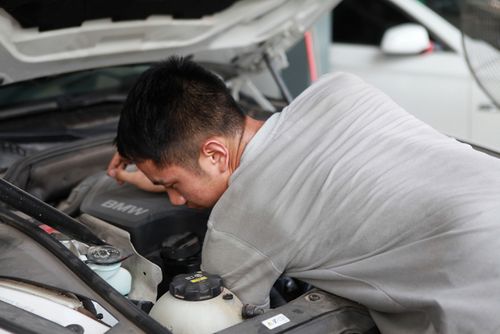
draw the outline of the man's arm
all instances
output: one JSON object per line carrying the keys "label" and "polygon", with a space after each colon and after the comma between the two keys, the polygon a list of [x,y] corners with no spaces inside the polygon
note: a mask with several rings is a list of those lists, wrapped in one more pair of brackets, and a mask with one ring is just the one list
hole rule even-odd
{"label": "man's arm", "polygon": [[119,155],[119,153],[115,153],[108,166],[107,170],[107,174],[111,177],[115,178],[119,184],[129,183],[143,190],[153,192],[165,192],[165,187],[159,185],[155,185],[138,169],[131,171],[126,170],[128,162]]}

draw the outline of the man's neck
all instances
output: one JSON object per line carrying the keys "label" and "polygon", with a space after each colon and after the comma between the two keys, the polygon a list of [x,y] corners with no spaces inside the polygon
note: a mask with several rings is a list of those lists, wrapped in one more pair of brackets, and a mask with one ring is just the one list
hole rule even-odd
{"label": "man's neck", "polygon": [[241,157],[242,156],[247,145],[255,135],[260,128],[261,128],[265,121],[263,120],[257,120],[250,117],[246,116],[245,121],[243,132],[241,136],[236,150],[234,156],[230,160],[230,168],[233,173],[239,165]]}

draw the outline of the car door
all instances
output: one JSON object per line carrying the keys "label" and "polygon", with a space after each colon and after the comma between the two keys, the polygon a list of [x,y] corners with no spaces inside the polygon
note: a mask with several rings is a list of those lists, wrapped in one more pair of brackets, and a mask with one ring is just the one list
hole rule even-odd
{"label": "car door", "polygon": [[[357,74],[389,95],[398,103],[411,113],[444,133],[463,139],[471,139],[471,119],[473,81],[460,51],[460,32],[434,12],[415,0],[344,0],[333,12],[332,29],[333,41],[330,52],[330,65],[332,70],[341,70]],[[423,52],[401,55],[384,53],[380,47],[382,37],[388,29],[406,23],[416,23],[426,28],[433,46]]]}

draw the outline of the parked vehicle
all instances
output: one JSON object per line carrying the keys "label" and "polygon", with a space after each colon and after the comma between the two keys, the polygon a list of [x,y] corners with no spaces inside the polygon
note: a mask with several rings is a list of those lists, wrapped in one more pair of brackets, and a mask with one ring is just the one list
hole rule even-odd
{"label": "parked vehicle", "polygon": [[466,64],[460,30],[417,0],[344,0],[333,12],[333,39],[330,50],[330,64],[332,70],[341,70],[355,73],[382,90],[412,114],[444,133],[454,137],[498,150],[500,146],[500,111],[476,84]]}

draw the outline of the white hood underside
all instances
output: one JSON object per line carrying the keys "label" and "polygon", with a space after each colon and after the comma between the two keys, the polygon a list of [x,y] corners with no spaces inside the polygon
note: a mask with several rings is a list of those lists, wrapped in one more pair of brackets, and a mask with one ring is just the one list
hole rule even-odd
{"label": "white hood underside", "polygon": [[258,60],[264,50],[273,52],[285,50],[293,44],[319,16],[328,12],[341,0],[242,0],[235,3],[224,11],[198,19],[174,19],[169,16],[151,16],[144,20],[113,22],[109,19],[88,21],[78,27],[40,32],[36,29],[24,29],[8,14],[0,8],[0,77],[7,83],[51,75],[93,68],[125,64],[142,63],[161,60],[172,54],[187,55],[197,55],[196,59],[203,60],[204,55],[212,59],[215,53],[233,57],[242,55]]}

